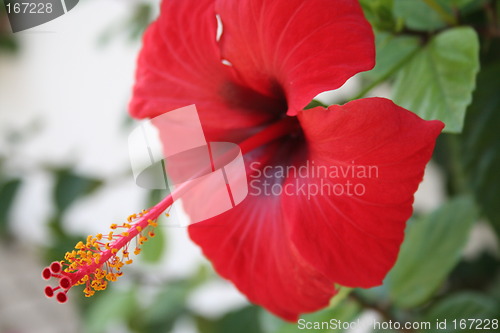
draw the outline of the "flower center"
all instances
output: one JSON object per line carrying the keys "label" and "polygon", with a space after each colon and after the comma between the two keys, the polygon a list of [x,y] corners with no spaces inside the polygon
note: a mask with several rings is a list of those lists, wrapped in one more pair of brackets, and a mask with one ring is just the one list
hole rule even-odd
{"label": "flower center", "polygon": [[285,116],[288,106],[284,91],[277,80],[272,79],[269,82],[268,88],[269,94],[264,94],[233,82],[228,82],[222,86],[220,92],[226,102],[230,107],[249,110],[253,116],[261,115],[269,119],[269,123],[273,122]]}

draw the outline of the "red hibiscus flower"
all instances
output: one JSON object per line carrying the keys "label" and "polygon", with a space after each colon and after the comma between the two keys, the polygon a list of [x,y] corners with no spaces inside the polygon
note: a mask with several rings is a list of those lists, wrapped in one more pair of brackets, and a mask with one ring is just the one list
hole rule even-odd
{"label": "red hibiscus flower", "polygon": [[[192,0],[164,0],[159,18],[146,32],[140,57],[131,109],[132,116],[140,118],[157,116],[167,111],[190,104],[196,104],[208,141],[224,141],[239,142],[286,117],[296,124],[281,138],[245,154],[251,193],[239,206],[221,215],[189,227],[190,236],[202,249],[220,275],[232,281],[249,300],[264,307],[287,320],[296,320],[299,314],[324,308],[335,293],[335,284],[352,287],[372,287],[380,284],[395,261],[404,236],[405,222],[412,214],[413,195],[422,179],[425,165],[430,159],[436,138],[444,126],[440,121],[426,121],[385,99],[373,98],[354,101],[342,106],[302,110],[318,93],[338,88],[351,76],[374,67],[374,36],[356,0]],[[332,184],[332,179],[309,176],[319,167],[328,168],[329,172],[343,170],[342,183],[361,186],[356,193],[322,193],[312,196],[300,195],[304,187],[317,189]],[[376,175],[361,177],[348,168],[356,166],[376,166]],[[296,173],[278,174],[276,170],[289,171],[291,166],[309,173],[308,178]],[[274,186],[287,190],[278,194],[267,191]]]}
{"label": "red hibiscus flower", "polygon": [[[132,117],[150,118],[190,104],[196,104],[207,140],[240,143],[247,169],[250,193],[246,199],[232,210],[189,227],[190,236],[202,249],[220,275],[232,281],[249,299],[287,320],[294,321],[302,313],[311,312],[325,307],[336,293],[335,284],[351,287],[370,287],[379,285],[395,262],[404,235],[405,223],[412,213],[413,195],[422,179],[425,166],[431,157],[436,138],[444,126],[440,121],[426,121],[386,99],[378,98],[361,99],[339,106],[303,110],[319,92],[340,88],[350,76],[374,67],[374,36],[357,0],[163,0],[161,15],[147,30],[138,64],[137,79],[131,106]],[[51,264],[41,273],[46,280],[54,277],[60,281],[57,287],[46,286],[45,294],[65,303],[67,291],[74,285],[85,284],[85,295],[90,296],[121,276],[121,266],[132,263],[129,257],[129,243],[138,238],[134,253],[138,254],[143,243],[153,236],[157,218],[174,201],[170,195],[152,209],[131,215],[123,225],[112,224],[109,234],[92,236],[67,253],[64,261]],[[188,214],[197,208],[186,204]]]}

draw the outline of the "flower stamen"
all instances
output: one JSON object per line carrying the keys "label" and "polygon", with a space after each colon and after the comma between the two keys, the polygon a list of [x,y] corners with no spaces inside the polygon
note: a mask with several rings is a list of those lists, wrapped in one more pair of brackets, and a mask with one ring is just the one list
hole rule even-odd
{"label": "flower stamen", "polygon": [[[106,289],[108,281],[114,282],[123,274],[121,270],[123,266],[132,264],[133,260],[129,256],[128,248],[131,241],[135,240],[136,244],[133,254],[138,255],[141,251],[140,246],[150,238],[155,236],[153,229],[158,226],[155,216],[144,209],[141,213],[129,215],[127,222],[120,225],[114,223],[109,227],[113,230],[125,230],[121,232],[110,231],[106,236],[100,233],[95,236],[88,236],[85,243],[81,241],[75,245],[75,249],[65,254],[64,260],[52,262],[49,266],[44,268],[41,276],[46,280],[53,278],[58,279],[58,287],[46,286],[44,290],[46,296],[50,298],[54,296],[59,303],[65,303],[68,298],[66,294],[75,285],[85,285],[84,292],[86,297],[94,296],[95,292]],[[106,238],[109,242],[101,242],[102,238]]]}

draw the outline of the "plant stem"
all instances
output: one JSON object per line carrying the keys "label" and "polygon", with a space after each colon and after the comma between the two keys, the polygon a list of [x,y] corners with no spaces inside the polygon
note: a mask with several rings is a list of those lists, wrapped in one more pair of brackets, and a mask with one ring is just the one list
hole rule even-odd
{"label": "plant stem", "polygon": [[344,299],[348,298],[349,294],[355,290],[352,288],[340,286],[338,289],[339,290],[337,294],[330,300],[329,308],[334,308],[340,304]]}
{"label": "plant stem", "polygon": [[[365,309],[375,310],[385,321],[394,323],[395,322],[399,322],[399,320],[393,316],[387,307],[379,306],[381,305],[371,303],[366,300],[354,291],[355,292],[349,293],[349,297],[360,305]],[[400,331],[406,333],[411,333],[416,332],[412,329],[401,328]]]}

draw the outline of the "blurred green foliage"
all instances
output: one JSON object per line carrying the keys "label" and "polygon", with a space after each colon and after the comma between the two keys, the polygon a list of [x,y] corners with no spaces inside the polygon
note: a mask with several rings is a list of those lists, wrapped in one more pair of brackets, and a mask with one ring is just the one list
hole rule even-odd
{"label": "blurred green foliage", "polygon": [[133,7],[128,16],[122,19],[120,19],[112,23],[102,34],[99,39],[100,45],[105,45],[114,39],[120,36],[124,36],[131,41],[135,41],[140,38],[149,24],[153,19],[154,11],[152,5],[149,3],[140,1],[133,4]]}
{"label": "blurred green foliage", "polygon": [[[437,320],[442,321],[446,320],[448,324],[446,329],[433,330],[430,332],[457,332],[452,325],[452,320],[463,319],[489,319],[498,318],[499,309],[498,300],[488,295],[477,293],[465,292],[455,294],[436,302],[433,306],[429,308],[423,316],[421,320],[435,323]],[[476,331],[474,330],[460,330],[463,331]]]}
{"label": "blurred green foliage", "polygon": [[0,56],[4,53],[14,53],[18,51],[18,44],[13,34],[12,34],[5,8],[3,4],[0,7]]}
{"label": "blurred green foliage", "polygon": [[67,210],[70,205],[76,201],[80,197],[92,194],[96,190],[103,184],[101,180],[96,179],[80,175],[73,172],[71,168],[65,168],[61,169],[55,169],[51,171],[56,178],[54,190],[54,200],[58,212],[63,212]]}
{"label": "blurred green foliage", "polygon": [[[146,242],[142,247],[142,250],[140,258],[144,262],[153,264],[158,262],[161,258],[165,250],[166,246],[166,240],[167,236],[165,232],[164,228],[156,228],[154,241],[150,242]],[[149,194],[146,207],[151,207],[160,202],[162,198],[166,196],[165,191],[159,190],[152,190]],[[160,218],[159,223],[165,222],[163,218]]]}
{"label": "blurred green foliage", "polygon": [[496,231],[500,236],[500,185],[500,138],[500,133],[498,129],[500,125],[500,62],[492,64],[484,65],[483,69],[479,75],[473,104],[468,111],[464,133],[461,139],[462,158],[468,181],[475,194],[476,199]]}
{"label": "blurred green foliage", "polygon": [[471,227],[478,217],[478,213],[473,200],[469,197],[457,197],[427,216],[414,219],[408,223],[405,240],[403,244],[396,264],[387,277],[385,283],[388,287],[390,298],[395,305],[402,308],[414,308],[426,302],[443,284],[450,272],[460,259],[462,250],[466,243]]}
{"label": "blurred green foliage", "polygon": [[8,240],[9,236],[8,220],[10,211],[10,208],[13,203],[21,183],[21,179],[4,179],[6,180],[0,178],[0,240]]}

